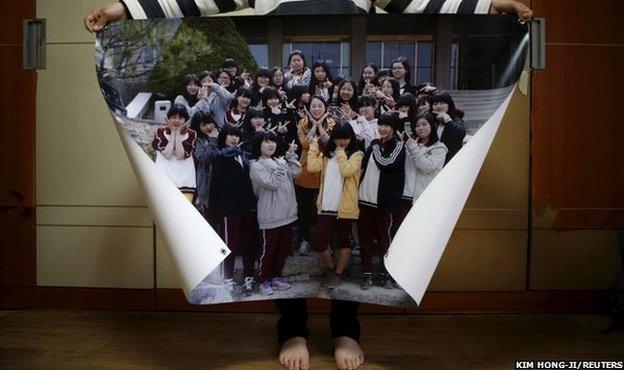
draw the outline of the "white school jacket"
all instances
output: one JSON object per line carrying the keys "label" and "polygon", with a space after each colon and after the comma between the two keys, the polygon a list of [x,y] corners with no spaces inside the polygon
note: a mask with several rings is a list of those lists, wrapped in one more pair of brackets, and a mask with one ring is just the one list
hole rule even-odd
{"label": "white school jacket", "polygon": [[411,156],[405,158],[410,158],[415,171],[415,176],[413,202],[415,203],[420,195],[440,171],[443,167],[448,150],[444,143],[438,141],[429,147],[418,143],[412,139],[406,140],[406,148]]}

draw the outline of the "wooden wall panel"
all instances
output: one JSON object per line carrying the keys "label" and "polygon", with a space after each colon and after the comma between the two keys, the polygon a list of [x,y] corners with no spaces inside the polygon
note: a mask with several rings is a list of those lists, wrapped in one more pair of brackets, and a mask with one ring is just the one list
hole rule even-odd
{"label": "wooden wall panel", "polygon": [[0,110],[2,114],[2,124],[0,124],[0,147],[3,151],[0,155],[0,286],[31,286],[35,284],[36,243],[35,224],[35,197],[34,193],[35,173],[34,155],[35,149],[35,106],[36,76],[35,72],[22,70],[22,25],[24,19],[35,18],[35,0],[5,0],[0,3],[0,14],[6,15],[0,28]]}
{"label": "wooden wall panel", "polygon": [[621,144],[624,134],[619,110],[624,99],[624,93],[620,85],[624,82],[624,24],[619,17],[624,11],[624,2],[613,0],[594,1],[591,6],[579,0],[536,0],[532,2],[537,17],[546,17],[546,51],[547,69],[533,72],[532,117],[532,207],[551,207],[555,214],[552,227],[559,229],[594,228],[624,228],[621,213],[624,209],[624,148]]}
{"label": "wooden wall panel", "polygon": [[22,44],[22,34],[23,20],[34,18],[35,14],[35,6],[36,2],[33,0],[4,0],[0,2],[0,14],[4,15],[0,29],[0,44]]}
{"label": "wooden wall panel", "polygon": [[36,261],[36,240],[35,217],[34,208],[12,207],[0,207],[0,286],[31,286],[35,284],[36,278],[36,273],[35,269]]}
{"label": "wooden wall panel", "polygon": [[583,0],[532,0],[532,6],[536,17],[546,17],[547,43],[620,44],[624,43],[624,23],[621,16],[624,12],[624,2],[620,0],[598,0],[590,2]]}
{"label": "wooden wall panel", "polygon": [[0,145],[3,149],[0,158],[0,206],[34,206],[34,193],[35,111],[36,72],[22,70],[22,45],[0,45],[0,80],[2,84],[0,91],[0,108],[3,116],[0,128]]}
{"label": "wooden wall panel", "polygon": [[620,122],[621,113],[617,108],[624,99],[624,92],[620,85],[624,79],[624,47],[549,45],[547,49],[548,70],[538,71],[534,74],[533,119],[533,151],[535,203],[539,206],[549,205],[555,208],[624,208],[624,147],[620,144],[624,136],[624,127]]}

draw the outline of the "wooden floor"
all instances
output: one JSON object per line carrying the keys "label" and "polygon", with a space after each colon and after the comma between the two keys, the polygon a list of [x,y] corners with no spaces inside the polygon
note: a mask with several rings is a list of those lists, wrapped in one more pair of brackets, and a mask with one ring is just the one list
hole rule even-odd
{"label": "wooden floor", "polygon": [[[130,369],[280,369],[275,360],[277,348],[274,335],[275,315],[143,312],[67,311],[0,311],[0,369]],[[363,328],[362,344],[368,360],[362,369],[480,369],[512,369],[515,359],[624,359],[624,334],[620,332],[604,337],[597,332],[608,323],[605,317],[588,315],[426,315],[401,316],[387,315],[367,315],[361,317]],[[312,363],[313,369],[333,369],[327,319],[325,315],[314,315],[310,318]]]}

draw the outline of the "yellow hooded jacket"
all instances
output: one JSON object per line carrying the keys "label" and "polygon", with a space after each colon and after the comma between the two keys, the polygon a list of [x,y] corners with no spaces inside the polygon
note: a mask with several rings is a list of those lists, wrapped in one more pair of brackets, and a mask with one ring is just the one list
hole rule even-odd
{"label": "yellow hooded jacket", "polygon": [[[359,219],[359,214],[358,199],[361,170],[361,165],[365,154],[361,151],[357,151],[347,158],[346,152],[342,149],[338,148],[336,151],[336,156],[340,172],[344,179],[343,183],[342,196],[338,213],[338,218],[351,219]],[[318,143],[310,143],[307,158],[307,163],[308,171],[314,173],[320,172],[321,179],[320,184],[319,194],[317,198],[317,207],[319,214],[321,211],[324,177],[324,171],[329,160],[319,149]]]}

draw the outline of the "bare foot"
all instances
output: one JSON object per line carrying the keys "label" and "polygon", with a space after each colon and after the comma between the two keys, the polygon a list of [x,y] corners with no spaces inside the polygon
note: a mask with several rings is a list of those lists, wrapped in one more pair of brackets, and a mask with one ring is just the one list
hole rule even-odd
{"label": "bare foot", "polygon": [[357,341],[348,337],[338,337],[334,339],[334,347],[335,345],[334,353],[335,361],[339,369],[346,370],[354,370],[359,368],[364,362],[364,354]]}
{"label": "bare foot", "polygon": [[296,337],[288,340],[281,347],[279,355],[279,362],[282,366],[291,370],[309,370],[309,355],[306,338],[300,337]]}

